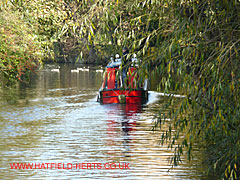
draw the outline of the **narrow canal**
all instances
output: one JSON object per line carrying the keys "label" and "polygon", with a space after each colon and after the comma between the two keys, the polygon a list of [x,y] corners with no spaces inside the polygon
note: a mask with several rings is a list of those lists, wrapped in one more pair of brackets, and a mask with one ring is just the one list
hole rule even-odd
{"label": "narrow canal", "polygon": [[[152,120],[159,107],[165,102],[167,98],[155,92],[150,91],[150,98],[148,104],[143,106],[125,105],[101,105],[96,102],[96,96],[102,80],[102,72],[96,72],[97,67],[90,67],[90,71],[70,72],[74,67],[70,65],[62,65],[58,73],[50,70],[55,66],[49,66],[35,74],[33,74],[29,85],[21,84],[15,88],[1,90],[0,101],[0,171],[1,179],[112,179],[185,179],[203,179],[202,172],[199,160],[201,156],[200,152],[195,152],[200,155],[190,163],[183,158],[182,164],[178,167],[172,168],[168,160],[172,155],[172,151],[167,149],[167,145],[161,146],[159,142],[161,134],[167,127],[167,122],[160,131],[151,131],[153,125]],[[25,169],[18,169],[13,163],[24,166],[26,164],[33,164],[33,168]]]}

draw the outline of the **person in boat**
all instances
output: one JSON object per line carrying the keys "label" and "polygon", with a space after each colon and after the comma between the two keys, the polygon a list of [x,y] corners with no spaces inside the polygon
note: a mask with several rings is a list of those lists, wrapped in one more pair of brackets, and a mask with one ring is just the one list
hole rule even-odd
{"label": "person in boat", "polygon": [[129,59],[128,57],[129,51],[127,47],[124,47],[122,51],[123,56],[122,57],[122,85],[124,84],[127,76],[127,69],[128,71],[129,64],[131,61],[130,57]]}

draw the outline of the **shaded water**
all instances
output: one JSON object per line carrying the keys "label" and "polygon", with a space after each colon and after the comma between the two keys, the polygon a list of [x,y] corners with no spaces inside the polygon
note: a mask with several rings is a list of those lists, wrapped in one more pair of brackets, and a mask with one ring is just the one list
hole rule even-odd
{"label": "shaded water", "polygon": [[[153,124],[152,119],[158,108],[166,101],[166,97],[160,96],[158,93],[150,92],[149,104],[143,106],[137,105],[101,105],[96,102],[97,91],[101,84],[102,74],[95,71],[96,67],[90,67],[90,71],[71,72],[72,65],[63,65],[59,72],[54,72],[48,67],[33,76],[28,87],[22,84],[18,88],[12,89],[2,90],[0,98],[0,179],[108,179],[112,178],[121,179],[201,179],[201,168],[198,167],[199,161],[197,159],[190,163],[186,160],[178,167],[171,169],[168,159],[172,154],[171,150],[167,150],[167,145],[161,146],[159,143],[160,136],[162,131],[167,128],[167,124],[159,131],[153,132],[151,129]],[[11,169],[12,163],[32,163],[43,169]],[[47,163],[55,165],[60,162],[60,168],[47,168]],[[76,168],[76,164],[81,164],[83,168]],[[80,163],[92,163],[88,166]],[[44,162],[44,166],[40,165]]]}

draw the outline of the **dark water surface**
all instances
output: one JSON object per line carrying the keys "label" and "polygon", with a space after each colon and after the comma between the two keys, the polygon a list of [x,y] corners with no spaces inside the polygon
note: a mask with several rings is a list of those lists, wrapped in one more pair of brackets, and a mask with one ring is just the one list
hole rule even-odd
{"label": "dark water surface", "polygon": [[[49,66],[35,74],[28,86],[20,85],[16,88],[1,90],[0,103],[0,179],[113,179],[130,179],[134,180],[139,179],[202,179],[201,174],[202,170],[199,165],[199,160],[197,159],[190,163],[183,159],[183,163],[178,167],[171,169],[168,159],[172,154],[171,150],[167,150],[167,145],[161,146],[159,143],[161,132],[168,128],[166,123],[161,130],[153,132],[151,129],[153,125],[152,119],[158,108],[165,102],[167,98],[155,92],[150,92],[149,104],[143,106],[137,105],[101,105],[96,102],[96,96],[102,80],[102,72],[96,72],[97,67],[90,67],[90,71],[71,72],[72,65],[65,65],[57,72],[51,70],[55,66]],[[29,163],[40,169],[19,169],[11,168],[12,163]]]}

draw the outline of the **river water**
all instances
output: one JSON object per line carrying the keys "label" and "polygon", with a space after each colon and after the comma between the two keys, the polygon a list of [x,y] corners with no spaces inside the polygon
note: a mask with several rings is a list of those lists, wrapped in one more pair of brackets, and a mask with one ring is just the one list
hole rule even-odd
{"label": "river water", "polygon": [[[70,72],[74,65],[61,65],[59,72],[53,71],[54,65],[49,65],[37,73],[32,75],[29,85],[21,84],[15,88],[2,89],[0,99],[0,179],[113,179],[203,179],[200,163],[201,153],[196,153],[196,158],[191,163],[183,158],[182,165],[172,168],[168,160],[172,155],[172,151],[168,149],[166,144],[162,146],[159,144],[161,133],[167,129],[167,123],[158,131],[151,131],[153,124],[152,120],[157,110],[168,98],[150,90],[149,102],[145,105],[101,105],[96,102],[96,96],[102,80],[102,72],[96,72],[97,67],[90,67],[90,71]],[[25,164],[31,164],[33,168],[23,169]],[[18,162],[21,169],[16,166]]]}

